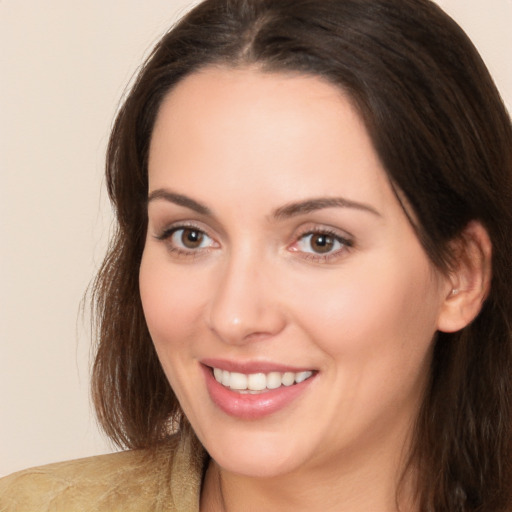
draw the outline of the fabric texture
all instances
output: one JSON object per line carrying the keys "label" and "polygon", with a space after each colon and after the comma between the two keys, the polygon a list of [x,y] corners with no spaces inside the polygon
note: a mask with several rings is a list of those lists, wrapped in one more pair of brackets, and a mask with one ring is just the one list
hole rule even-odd
{"label": "fabric texture", "polygon": [[0,479],[0,512],[174,512],[198,512],[202,476],[206,461],[204,450],[193,434],[182,435],[176,434],[171,440],[154,453],[144,450],[128,451],[58,463],[25,470]]}

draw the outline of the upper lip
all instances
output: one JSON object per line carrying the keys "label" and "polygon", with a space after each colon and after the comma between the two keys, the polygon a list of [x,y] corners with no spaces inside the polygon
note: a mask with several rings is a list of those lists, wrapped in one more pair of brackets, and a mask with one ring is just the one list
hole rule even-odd
{"label": "upper lip", "polygon": [[236,372],[245,374],[278,372],[283,373],[288,372],[292,372],[296,373],[304,371],[313,371],[313,368],[309,367],[300,367],[266,361],[237,361],[225,359],[208,358],[200,360],[201,364],[212,368],[216,368],[232,372]]}

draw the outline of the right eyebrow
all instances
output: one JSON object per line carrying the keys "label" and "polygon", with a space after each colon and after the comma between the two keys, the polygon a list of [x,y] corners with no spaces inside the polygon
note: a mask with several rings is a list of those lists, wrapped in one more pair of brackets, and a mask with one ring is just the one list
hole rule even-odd
{"label": "right eyebrow", "polygon": [[210,209],[204,205],[185,195],[176,193],[166,189],[156,189],[149,194],[147,202],[148,204],[156,200],[163,200],[185,207],[203,215],[211,215],[212,213]]}

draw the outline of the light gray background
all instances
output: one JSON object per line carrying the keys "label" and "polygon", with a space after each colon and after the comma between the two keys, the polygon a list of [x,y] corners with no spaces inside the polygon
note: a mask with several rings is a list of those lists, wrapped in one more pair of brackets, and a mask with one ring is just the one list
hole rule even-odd
{"label": "light gray background", "polygon": [[[79,316],[80,300],[104,253],[111,217],[103,181],[104,151],[113,117],[126,85],[150,48],[191,2],[186,0],[90,0],[84,3],[65,0],[0,0],[0,370],[0,475],[30,466],[111,451],[112,447],[99,434],[89,403],[89,322]],[[485,59],[510,109],[512,102],[512,0],[438,0],[470,35]]]}

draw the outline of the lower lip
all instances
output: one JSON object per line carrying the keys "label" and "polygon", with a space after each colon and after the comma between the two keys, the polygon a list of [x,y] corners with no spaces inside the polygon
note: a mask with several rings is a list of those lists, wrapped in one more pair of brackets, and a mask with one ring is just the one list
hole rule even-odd
{"label": "lower lip", "polygon": [[236,392],[222,385],[215,380],[212,369],[202,364],[202,368],[205,375],[207,389],[212,400],[222,411],[231,416],[242,419],[251,420],[259,419],[270,415],[286,407],[298,398],[307,388],[315,376],[313,376],[300,383],[289,386],[282,386],[276,389],[254,394]]}

